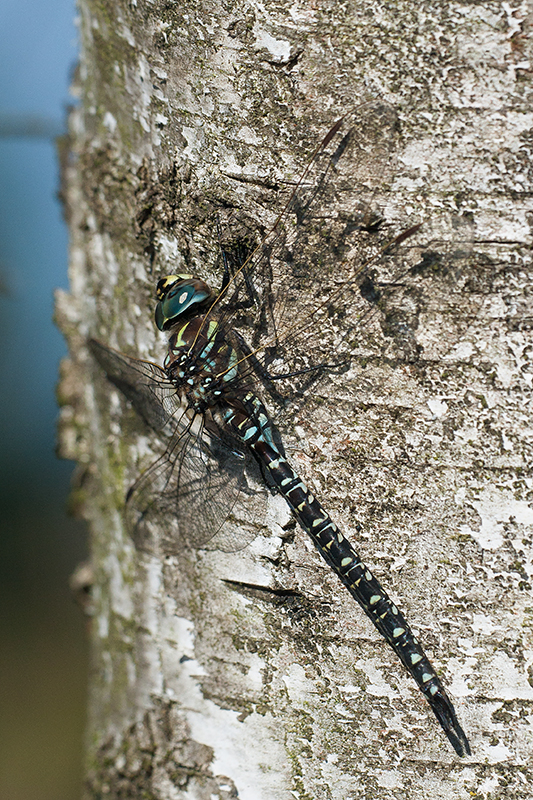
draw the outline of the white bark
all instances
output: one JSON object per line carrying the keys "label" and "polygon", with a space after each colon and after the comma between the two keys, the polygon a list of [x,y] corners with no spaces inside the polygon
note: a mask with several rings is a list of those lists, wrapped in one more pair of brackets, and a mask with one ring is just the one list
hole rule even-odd
{"label": "white bark", "polygon": [[[531,414],[530,251],[532,125],[528,10],[525,4],[339,2],[177,3],[79,0],[81,24],[80,108],[72,113],[72,155],[65,171],[65,193],[71,231],[71,294],[58,297],[58,317],[73,352],[63,377],[62,451],[81,462],[79,493],[92,528],[96,581],[86,796],[264,800],[299,798],[531,798],[532,606]],[[254,218],[261,202],[269,219],[282,201],[268,183],[294,179],[318,140],[346,109],[373,95],[397,111],[401,126],[394,177],[379,200],[387,220],[425,222],[422,235],[456,251],[451,273],[440,277],[441,314],[427,297],[418,304],[418,359],[400,359],[395,344],[382,336],[386,359],[355,362],[349,373],[333,378],[294,419],[284,418],[288,450],[319,497],[405,611],[452,695],[472,746],[472,759],[456,759],[422,697],[393,654],[297,528],[293,541],[281,538],[279,524],[289,520],[281,499],[268,498],[268,527],[242,552],[192,551],[175,556],[137,554],[121,518],[126,491],[157,450],[154,438],[99,373],[84,347],[90,334],[137,357],[164,360],[164,338],[155,335],[152,317],[155,279],[184,267],[214,277],[218,239],[209,200],[224,197]],[[301,592],[298,606],[278,602],[278,588]],[[222,579],[259,587],[238,589]]]}

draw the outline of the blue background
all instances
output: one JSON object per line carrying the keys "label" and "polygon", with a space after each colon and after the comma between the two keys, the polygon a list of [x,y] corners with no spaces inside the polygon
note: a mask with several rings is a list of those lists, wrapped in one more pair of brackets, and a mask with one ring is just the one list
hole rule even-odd
{"label": "blue background", "polygon": [[74,0],[4,0],[0,5],[0,552],[0,797],[9,800],[73,800],[79,798],[85,706],[87,620],[72,600],[67,577],[85,556],[85,525],[66,516],[66,505],[73,464],[59,461],[54,455],[57,408],[54,395],[59,359],[66,354],[65,343],[52,321],[54,287],[67,287],[67,234],[56,195],[60,183],[54,136],[64,131],[69,79],[77,57]]}

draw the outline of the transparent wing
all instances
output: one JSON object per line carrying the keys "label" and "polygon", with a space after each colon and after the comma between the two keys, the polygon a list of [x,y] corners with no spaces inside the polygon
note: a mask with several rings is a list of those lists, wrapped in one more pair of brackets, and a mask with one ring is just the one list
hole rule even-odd
{"label": "transparent wing", "polygon": [[193,433],[191,428],[174,438],[164,454],[147,469],[129,491],[127,501],[127,522],[137,548],[149,552],[161,549],[166,553],[176,553],[183,549],[204,547],[215,538],[214,549],[236,551],[247,545],[256,535],[255,531],[240,529],[223,537],[218,535],[246,484],[244,471],[249,461],[248,456],[226,442],[202,431]]}
{"label": "transparent wing", "polygon": [[[240,451],[235,442],[222,432],[208,433],[200,416],[191,420],[181,405],[174,385],[167,380],[165,372],[157,365],[129,357],[92,339],[89,348],[110,379],[130,401],[139,415],[155,430],[170,440],[165,452],[144,472],[128,492],[126,507],[127,524],[137,547],[150,552],[160,548],[172,554],[184,547],[203,547],[216,536],[232,510],[241,491],[246,488],[245,467],[252,473],[256,471],[251,456]],[[237,550],[245,546],[256,534],[241,529],[238,534],[220,537],[216,549]]]}
{"label": "transparent wing", "polygon": [[88,346],[91,353],[106,373],[108,378],[126,397],[132,404],[136,411],[153,430],[171,435],[178,432],[182,423],[182,408],[174,385],[169,381],[163,369],[154,363],[129,357],[113,349],[94,339],[89,339]]}
{"label": "transparent wing", "polygon": [[[277,220],[254,250],[240,229],[232,241],[232,221],[222,224],[221,244],[227,255],[228,274],[219,298],[206,316],[215,318],[242,355],[238,391],[254,389],[259,380],[278,401],[303,401],[326,368],[346,368],[354,357],[381,355],[410,361],[419,358],[423,347],[449,349],[464,330],[466,317],[454,314],[457,297],[464,308],[464,292],[476,293],[469,256],[470,233],[466,222],[452,243],[437,240],[424,248],[415,244],[414,230],[396,220],[394,230],[383,221],[378,209],[385,208],[395,174],[399,137],[398,121],[394,110],[380,102],[366,104],[339,120],[323,139]],[[211,540],[233,508],[240,487],[246,486],[243,476],[246,458],[231,441],[192,431],[190,420],[184,416],[175,389],[159,366],[126,357],[93,340],[91,350],[114,383],[151,427],[173,437],[164,456],[143,475],[130,495],[137,541],[151,547],[156,523],[167,530],[168,548],[186,542],[199,547]],[[423,345],[418,340],[422,317],[437,320],[437,327],[426,333]],[[224,549],[239,549],[236,541]],[[204,223],[213,230],[212,219]]]}
{"label": "transparent wing", "polygon": [[[239,248],[232,243],[230,221],[222,238],[222,246],[228,250],[233,276],[209,315],[216,315],[220,324],[235,332],[248,345],[249,379],[253,384],[254,374],[273,379],[284,398],[300,397],[321,374],[320,367],[346,367],[354,355],[378,353],[409,361],[419,358],[422,348],[416,339],[421,317],[431,308],[450,323],[445,340],[448,347],[461,333],[454,316],[455,299],[468,289],[472,265],[469,258],[472,236],[466,217],[454,230],[454,242],[434,241],[422,247],[416,226],[398,219],[390,226],[380,214],[392,192],[400,140],[398,120],[394,110],[382,102],[367,103],[337,122],[324,138],[283,211],[269,233],[243,264],[237,265]],[[289,376],[286,390],[282,380]]]}

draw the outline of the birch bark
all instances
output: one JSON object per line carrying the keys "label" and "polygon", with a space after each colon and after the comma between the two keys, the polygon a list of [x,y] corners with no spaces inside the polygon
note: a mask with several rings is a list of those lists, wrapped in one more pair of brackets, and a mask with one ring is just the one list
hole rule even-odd
{"label": "birch bark", "polygon": [[[531,13],[525,3],[273,2],[79,0],[81,54],[77,85],[81,102],[71,113],[70,156],[64,167],[64,196],[71,234],[71,293],[57,295],[57,317],[72,350],[62,376],[61,453],[80,462],[75,496],[91,525],[95,581],[86,796],[264,800],[292,798],[532,798],[530,707],[533,700],[531,445],[531,158],[533,121],[530,52]],[[249,547],[233,555],[207,550],[160,556],[137,553],[122,522],[125,492],[158,449],[155,440],[89,358],[85,343],[90,335],[133,355],[162,363],[165,348],[152,323],[154,285],[160,276],[182,269],[221,279],[213,208],[223,201],[262,229],[280,206],[283,182],[295,179],[317,141],[346,109],[369,97],[378,98],[398,115],[396,168],[378,202],[389,223],[423,222],[430,252],[449,254],[434,263],[442,298],[440,314],[429,294],[418,296],[411,327],[415,349],[408,358],[384,332],[384,359],[353,362],[350,372],[333,378],[281,429],[304,477],[405,611],[452,695],[472,746],[472,759],[456,759],[413,682],[298,529],[292,531],[282,500],[268,498],[267,522]]]}

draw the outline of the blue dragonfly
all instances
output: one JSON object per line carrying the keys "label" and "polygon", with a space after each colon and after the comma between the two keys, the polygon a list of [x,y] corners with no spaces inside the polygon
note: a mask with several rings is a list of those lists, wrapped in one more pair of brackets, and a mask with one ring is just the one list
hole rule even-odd
{"label": "blue dragonfly", "polygon": [[[146,422],[166,440],[166,450],[129,490],[126,505],[128,524],[137,548],[149,550],[158,546],[169,552],[185,547],[200,548],[216,540],[240,493],[247,489],[247,470],[282,496],[324,560],[392,648],[419,687],[458,756],[470,755],[470,746],[448,694],[404,615],[288,460],[279,433],[267,409],[265,397],[284,410],[304,402],[311,386],[350,365],[356,334],[380,314],[387,332],[407,359],[417,358],[417,346],[408,315],[398,313],[397,299],[402,293],[412,300],[412,282],[436,273],[440,255],[426,249],[413,265],[401,268],[387,284],[376,277],[378,264],[391,272],[406,243],[419,231],[416,225],[391,238],[381,217],[370,210],[376,190],[369,176],[376,173],[376,160],[389,167],[393,160],[391,145],[397,124],[393,111],[378,102],[362,113],[361,109],[338,120],[321,141],[278,217],[258,244],[250,245],[245,235],[236,246],[228,244],[218,216],[224,275],[219,290],[191,271],[162,276],[156,287],[155,321],[158,329],[168,333],[168,350],[162,366],[125,355],[92,338],[88,344],[93,356]],[[319,258],[312,259],[318,244],[334,251],[342,269],[330,271]],[[248,542],[238,534],[214,546],[235,551]],[[298,303],[305,287],[306,304]],[[377,170],[382,181],[386,169]]]}

